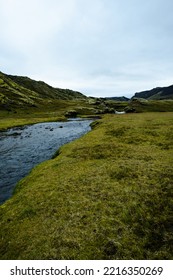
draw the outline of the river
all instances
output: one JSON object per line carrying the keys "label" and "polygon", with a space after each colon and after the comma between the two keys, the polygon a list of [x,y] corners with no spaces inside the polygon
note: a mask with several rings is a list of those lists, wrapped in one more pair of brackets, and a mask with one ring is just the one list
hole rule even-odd
{"label": "river", "polygon": [[15,128],[12,128],[4,132],[0,132],[0,204],[4,203],[6,200],[12,196],[14,188],[18,181],[28,174],[34,166],[46,160],[51,159],[54,154],[61,146],[78,138],[90,131],[90,124],[92,120],[72,119],[66,122],[54,122],[40,123],[32,125]]}

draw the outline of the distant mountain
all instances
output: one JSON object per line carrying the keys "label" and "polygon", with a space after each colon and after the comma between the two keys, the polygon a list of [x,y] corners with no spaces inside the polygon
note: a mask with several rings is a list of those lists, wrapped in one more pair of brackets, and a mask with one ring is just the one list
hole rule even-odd
{"label": "distant mountain", "polygon": [[110,100],[119,101],[129,101],[129,98],[122,96],[120,97],[107,97],[106,99]]}
{"label": "distant mountain", "polygon": [[142,98],[150,100],[158,100],[173,99],[173,85],[166,87],[158,87],[151,90],[144,91],[135,93],[135,95],[131,98]]}
{"label": "distant mountain", "polygon": [[36,81],[31,79],[27,77],[17,76],[8,75],[0,72],[0,109],[8,109],[22,107],[38,107],[46,102],[53,102],[53,100],[68,100],[85,99],[86,96],[79,92],[67,89],[55,88],[41,81]]}

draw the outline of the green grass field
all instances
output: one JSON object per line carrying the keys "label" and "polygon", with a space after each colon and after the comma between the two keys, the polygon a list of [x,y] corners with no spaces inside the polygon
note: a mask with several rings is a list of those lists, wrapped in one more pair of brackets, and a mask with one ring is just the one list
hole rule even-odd
{"label": "green grass field", "polygon": [[100,120],[93,123],[91,132],[77,140],[62,147],[58,152],[58,156],[35,167],[30,174],[19,183],[12,198],[0,207],[0,259],[74,259],[78,260],[91,259],[173,259],[173,122],[173,113],[151,113],[116,115],[106,115]]}

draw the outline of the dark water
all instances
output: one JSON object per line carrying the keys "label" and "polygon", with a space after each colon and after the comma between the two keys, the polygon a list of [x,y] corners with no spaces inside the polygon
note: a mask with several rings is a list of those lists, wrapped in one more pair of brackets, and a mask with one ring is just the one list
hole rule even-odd
{"label": "dark water", "polygon": [[32,168],[36,165],[46,160],[51,158],[58,149],[60,147],[64,144],[78,138],[90,130],[90,124],[93,120],[82,120],[79,119],[75,120],[71,120],[67,122],[60,122],[42,123],[36,124],[29,126],[25,126],[21,128],[16,128],[10,129],[5,132],[0,132],[0,205],[11,196],[15,187],[16,183],[22,178],[27,175]]}

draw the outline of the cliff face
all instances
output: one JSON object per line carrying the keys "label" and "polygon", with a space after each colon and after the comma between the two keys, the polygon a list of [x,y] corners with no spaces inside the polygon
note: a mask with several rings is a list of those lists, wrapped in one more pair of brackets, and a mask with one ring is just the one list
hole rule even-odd
{"label": "cliff face", "polygon": [[166,87],[158,87],[151,90],[144,91],[135,93],[134,97],[137,98],[142,98],[150,100],[158,100],[169,99],[173,99],[173,85]]}

